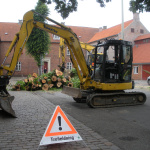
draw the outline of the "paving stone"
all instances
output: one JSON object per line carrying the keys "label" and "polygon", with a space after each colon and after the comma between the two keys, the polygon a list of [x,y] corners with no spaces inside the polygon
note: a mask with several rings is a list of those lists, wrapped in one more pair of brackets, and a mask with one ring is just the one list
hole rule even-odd
{"label": "paving stone", "polygon": [[[14,91],[10,91],[10,94],[15,96],[15,100],[13,102],[13,108],[16,112],[17,118],[3,117],[0,110],[0,114],[0,146],[0,150],[33,150],[37,150],[41,139],[44,133],[48,123],[54,111],[56,106],[45,99],[36,94],[36,92],[31,93],[33,92],[21,91],[20,92]],[[55,144],[47,146],[41,146],[40,145],[39,150],[91,150],[119,150],[119,148],[112,143],[105,139],[100,135],[95,132],[91,129],[87,127],[71,116],[67,114],[66,114],[69,119],[78,132],[80,134],[84,141],[80,141],[67,143]]]}

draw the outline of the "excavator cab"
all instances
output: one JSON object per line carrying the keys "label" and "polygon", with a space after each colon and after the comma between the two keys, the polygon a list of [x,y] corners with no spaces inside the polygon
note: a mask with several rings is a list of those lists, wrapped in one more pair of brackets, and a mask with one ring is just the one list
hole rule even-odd
{"label": "excavator cab", "polygon": [[132,46],[131,42],[127,41],[117,40],[106,40],[106,42],[101,44],[98,44],[95,50],[95,58],[98,58],[99,56],[99,52],[100,52],[104,55],[101,55],[101,59],[100,60],[96,59],[94,61],[93,79],[93,80],[98,81],[99,81],[102,83],[118,83],[131,82],[132,64]]}
{"label": "excavator cab", "polygon": [[90,54],[89,53],[87,61],[87,65],[90,66],[91,69],[94,70],[95,58],[96,56],[96,68],[98,68],[100,63],[103,61],[103,53],[97,53],[95,56],[95,53],[93,54],[94,53]]}

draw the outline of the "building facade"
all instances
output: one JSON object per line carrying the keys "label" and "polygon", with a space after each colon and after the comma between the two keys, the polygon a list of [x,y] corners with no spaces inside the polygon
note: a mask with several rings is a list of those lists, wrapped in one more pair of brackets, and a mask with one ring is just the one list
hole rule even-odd
{"label": "building facade", "polygon": [[[128,21],[124,22],[124,40],[131,41],[133,44],[133,70],[132,75],[133,79],[146,79],[148,75],[149,74],[145,71],[150,71],[150,66],[149,68],[150,61],[147,57],[150,52],[149,48],[150,46],[150,37],[149,32],[140,21],[139,16],[137,13],[133,15],[133,19]],[[107,38],[108,39],[121,39],[121,24],[120,24],[113,27],[107,29],[106,25],[102,28],[77,27],[78,26],[69,26],[77,36],[81,42],[88,43],[92,45],[96,45],[98,41],[103,41]],[[1,65],[3,61],[6,53],[12,41],[14,36],[20,29],[20,24],[14,23],[2,23],[1,21],[0,26],[0,63]],[[49,54],[46,54],[46,56],[43,60],[43,72],[45,67],[47,71],[48,72],[52,71],[55,69],[59,69],[58,65],[60,65],[62,61],[60,56],[59,53],[59,49],[60,37],[57,36],[52,34],[49,34],[51,42],[51,44]],[[31,56],[26,54],[26,49],[24,49],[20,57],[16,66],[16,70],[14,74],[14,76],[26,76],[33,73],[38,73],[38,69],[37,65],[35,61]],[[72,69],[73,66],[70,59],[70,55],[69,51],[66,46],[65,61],[67,70],[68,69]],[[10,56],[5,63],[5,64],[9,66],[11,61],[12,55],[10,55]],[[87,51],[83,50],[84,54],[85,54],[85,58],[87,58]]]}
{"label": "building facade", "polygon": [[149,75],[150,77],[150,56],[149,58],[150,54],[150,33],[148,34],[142,35],[137,37],[134,42],[133,51],[133,70],[132,75],[133,79],[138,80],[146,80]]}
{"label": "building facade", "polygon": [[[6,53],[16,33],[19,32],[21,26],[19,25],[21,24],[13,23],[2,23],[1,21],[0,26],[0,63],[1,65],[3,61]],[[52,71],[55,69],[59,69],[58,65],[61,64],[61,59],[59,56],[59,49],[60,37],[57,36],[52,34],[49,34],[51,42],[51,44],[49,53],[48,55],[47,53],[45,58],[43,58],[43,70],[42,68],[43,72],[45,67],[47,71],[48,72]],[[38,73],[38,67],[34,59],[29,55],[27,55],[25,47],[17,63],[15,71],[14,76],[28,76],[29,74]],[[70,28],[75,32],[78,37],[80,41],[85,42],[87,43],[94,34],[98,32],[98,28],[79,27],[73,26],[67,26]],[[66,51],[65,55],[66,61],[65,59],[67,69],[72,69],[73,66],[72,65],[70,58],[70,54],[66,46]],[[9,66],[11,62],[12,56],[12,54],[10,54],[5,63],[6,66]],[[86,56],[86,52],[84,52],[85,54],[85,58]]]}

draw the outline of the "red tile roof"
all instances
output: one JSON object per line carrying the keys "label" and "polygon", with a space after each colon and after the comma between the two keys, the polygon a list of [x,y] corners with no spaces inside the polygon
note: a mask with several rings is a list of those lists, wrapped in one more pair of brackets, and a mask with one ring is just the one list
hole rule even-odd
{"label": "red tile roof", "polygon": [[12,23],[0,22],[0,40],[3,41],[12,41],[14,37],[14,36],[18,31],[19,33],[20,27],[21,26],[17,23]]}
{"label": "red tile roof", "polygon": [[99,28],[95,28],[85,27],[70,26],[69,26],[78,37],[80,36],[82,36],[78,39],[83,42],[88,42],[99,30]]}
{"label": "red tile roof", "polygon": [[135,41],[141,40],[144,39],[150,38],[150,33],[142,35],[141,35],[136,38]]}
{"label": "red tile roof", "polygon": [[[78,37],[81,42],[86,42],[86,43],[100,30],[97,28],[84,27],[72,26],[66,26],[72,29],[73,31]],[[53,40],[52,35],[51,37],[51,42],[59,42],[59,40]]]}
{"label": "red tile roof", "polygon": [[[88,42],[89,43],[96,41],[100,39],[103,39],[108,37],[113,36],[120,33],[121,31],[121,24],[120,24],[118,25],[117,25],[113,27],[103,30],[95,34]],[[130,25],[128,24],[131,24],[133,20],[129,20],[131,21],[124,22],[124,29],[128,26]]]}
{"label": "red tile roof", "polygon": [[[18,31],[19,33],[20,27],[21,26],[17,23],[8,23],[0,22],[0,40],[3,41],[12,41],[14,37],[14,36]],[[73,30],[74,34],[75,32],[78,37],[80,36],[82,36],[78,39],[83,42],[88,42],[94,35],[94,34],[98,32],[100,30],[97,28],[81,27],[73,26],[67,26],[69,27]],[[51,41],[52,42],[59,42],[59,40],[53,40],[52,36],[50,33]]]}
{"label": "red tile roof", "polygon": [[150,63],[150,43],[144,43],[146,44],[135,45],[133,48],[133,63]]}

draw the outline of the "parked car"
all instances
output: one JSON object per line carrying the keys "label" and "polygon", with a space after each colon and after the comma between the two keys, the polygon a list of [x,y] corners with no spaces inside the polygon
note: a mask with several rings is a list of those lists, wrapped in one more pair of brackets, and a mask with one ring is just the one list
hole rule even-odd
{"label": "parked car", "polygon": [[150,75],[147,79],[147,82],[149,86],[150,84]]}

